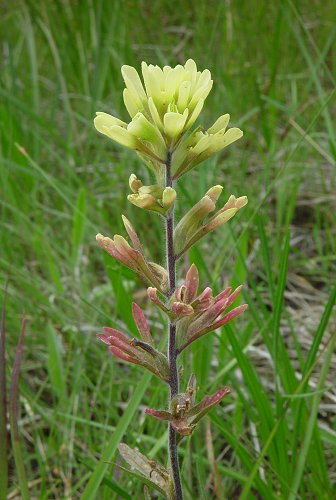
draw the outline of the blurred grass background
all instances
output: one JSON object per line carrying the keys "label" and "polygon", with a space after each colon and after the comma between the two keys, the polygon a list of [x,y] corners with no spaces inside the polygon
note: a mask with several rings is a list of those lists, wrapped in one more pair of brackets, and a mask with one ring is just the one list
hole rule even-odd
{"label": "blurred grass background", "polygon": [[[232,393],[180,448],[186,498],[334,498],[336,494],[336,389],[335,322],[336,206],[335,187],[336,129],[335,124],[336,10],[332,0],[296,1],[182,1],[16,0],[0,3],[1,61],[0,89],[1,201],[0,266],[2,290],[8,280],[6,315],[8,377],[24,312],[29,318],[25,341],[20,386],[22,445],[31,498],[143,498],[143,486],[114,464],[121,463],[115,451],[121,439],[164,464],[166,459],[166,433],[164,425],[144,415],[144,407],[165,407],[167,396],[158,382],[136,369],[117,364],[94,338],[103,325],[116,325],[134,334],[129,295],[146,309],[155,336],[163,338],[162,318],[147,303],[146,294],[131,273],[114,262],[95,244],[95,233],[123,233],[120,214],[125,213],[137,229],[151,258],[163,262],[162,222],[126,203],[129,176],[133,171],[149,183],[149,175],[136,156],[95,133],[92,122],[95,110],[103,110],[127,119],[122,100],[121,64],[140,66],[140,62],[175,65],[193,57],[200,68],[210,68],[215,83],[201,118],[204,125],[211,125],[219,115],[229,111],[232,123],[245,130],[243,139],[181,180],[177,213],[179,217],[214,184],[224,184],[223,202],[231,194],[249,196],[249,204],[229,225],[195,247],[180,267],[181,277],[192,260],[199,266],[203,283],[218,290],[225,285],[245,283],[244,300],[251,306],[245,316],[216,334],[197,342],[185,358],[184,382],[193,369],[198,375],[200,396],[223,385],[232,386]],[[15,467],[11,458],[9,498],[20,498]]]}

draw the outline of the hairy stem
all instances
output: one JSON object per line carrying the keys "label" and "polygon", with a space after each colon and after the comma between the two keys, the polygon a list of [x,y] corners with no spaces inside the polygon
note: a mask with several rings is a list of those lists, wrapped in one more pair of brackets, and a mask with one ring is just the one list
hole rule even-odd
{"label": "hairy stem", "polygon": [[[174,293],[176,286],[176,257],[174,251],[174,242],[173,238],[174,226],[174,208],[166,218],[166,238],[167,260],[167,265],[169,280],[169,297]],[[170,374],[170,378],[169,382],[170,388],[170,400],[178,393],[179,387],[177,364],[176,333],[176,325],[169,320],[168,331],[168,354]],[[177,447],[176,432],[173,427],[169,423],[169,453],[170,463],[174,484],[176,499],[182,500],[183,496],[178,458]],[[168,152],[166,164],[166,187],[172,187],[173,182],[171,172],[171,161],[172,153]]]}

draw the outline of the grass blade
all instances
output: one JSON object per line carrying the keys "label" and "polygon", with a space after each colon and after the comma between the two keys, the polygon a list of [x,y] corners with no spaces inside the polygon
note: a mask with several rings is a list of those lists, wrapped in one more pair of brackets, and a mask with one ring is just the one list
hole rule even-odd
{"label": "grass blade", "polygon": [[[282,414],[278,418],[267,439],[260,453],[258,458],[255,462],[252,469],[249,477],[245,485],[239,500],[245,500],[249,498],[250,492],[263,460],[275,436],[280,425],[282,420],[284,419],[289,408],[292,400],[287,400],[283,408]],[[300,394],[307,383],[317,361],[316,359],[314,363],[310,368],[300,382],[298,386],[294,391],[293,395]]]}
{"label": "grass blade", "polygon": [[309,352],[304,370],[304,373],[306,373],[310,370],[314,363],[318,352],[319,347],[329,321],[331,314],[336,302],[336,286],[332,291],[329,298],[324,311],[319,325],[314,338],[311,348]]}
{"label": "grass blade", "polygon": [[8,479],[8,469],[7,450],[8,446],[7,423],[7,405],[6,398],[7,394],[6,387],[6,370],[5,347],[5,314],[6,296],[7,290],[5,289],[2,308],[2,314],[0,334],[0,441],[1,445],[0,450],[0,500],[5,500],[7,495]]}
{"label": "grass blade", "polygon": [[257,221],[258,230],[261,247],[262,255],[267,275],[268,282],[272,298],[274,297],[274,282],[273,277],[271,260],[270,255],[268,242],[265,229],[265,223],[262,215],[258,215],[256,219]]}
{"label": "grass blade", "polygon": [[[316,332],[310,349],[307,358],[303,372],[304,377],[310,372],[315,364],[319,348],[333,309],[336,299],[336,286],[332,291],[323,313],[320,323]],[[302,426],[303,416],[306,416],[306,411],[305,400],[303,398],[297,402],[294,412],[295,419],[294,423],[293,440],[292,451],[293,457],[296,462],[296,457],[299,440],[302,435]],[[300,392],[306,393],[309,379],[308,377]]]}
{"label": "grass blade", "polygon": [[61,401],[65,394],[66,387],[66,383],[64,375],[64,370],[62,360],[62,347],[60,341],[60,339],[52,325],[49,323],[47,327],[47,335],[48,357],[48,370],[52,388],[58,398],[59,401]]}
{"label": "grass blade", "polygon": [[83,187],[79,192],[77,199],[76,205],[76,209],[73,216],[72,237],[72,262],[74,267],[77,267],[78,265],[81,253],[81,248],[85,231],[86,213],[86,191]]}
{"label": "grass blade", "polygon": [[322,396],[321,392],[318,391],[322,389],[328,373],[336,342],[336,335],[334,334],[332,338],[324,361],[322,365],[321,374],[317,385],[317,394],[315,394],[312,404],[310,416],[303,434],[304,437],[301,449],[296,462],[295,470],[291,486],[291,491],[288,500],[295,500],[297,497],[297,493],[300,486],[300,482],[303,475],[306,463],[308,452],[311,444],[315,426],[316,425],[320,401]]}
{"label": "grass blade", "polygon": [[[273,309],[273,348],[274,370],[276,379],[278,375],[279,354],[280,321],[283,302],[284,292],[286,284],[287,271],[288,263],[289,245],[289,241],[290,235],[288,230],[282,251],[282,256],[281,261],[279,267],[280,271],[276,290],[275,295],[275,299]],[[276,381],[276,387],[277,385],[277,379]]]}
{"label": "grass blade", "polygon": [[104,261],[106,268],[106,273],[110,281],[113,290],[115,295],[115,309],[120,315],[125,324],[126,324],[132,333],[138,335],[138,334],[131,312],[131,306],[129,298],[129,294],[124,285],[125,282],[123,274],[123,269],[120,265],[116,265],[111,259],[110,255],[104,253]]}
{"label": "grass blade", "polygon": [[139,382],[125,411],[119,422],[111,439],[107,445],[81,497],[84,500],[93,500],[98,497],[96,495],[99,487],[109,466],[107,462],[111,461],[134,415],[137,410],[144,393],[151,379],[151,374],[145,373]]}
{"label": "grass blade", "polygon": [[[234,451],[239,460],[246,471],[250,471],[252,468],[255,461],[255,457],[251,455],[249,451],[243,444],[239,435],[237,438],[234,432],[223,424],[223,419],[219,417],[213,412],[210,416],[212,421],[220,430],[222,434],[230,445]],[[264,498],[273,498],[267,485],[260,476],[258,473],[254,478],[255,482],[255,486]],[[244,480],[246,483],[246,479],[244,476]]]}
{"label": "grass blade", "polygon": [[19,338],[12,372],[10,389],[9,410],[9,415],[11,439],[14,458],[19,483],[21,498],[24,500],[29,500],[30,496],[22,452],[20,441],[20,437],[18,424],[19,416],[19,378],[23,349],[23,343],[27,319],[25,317],[22,322],[21,331]]}
{"label": "grass blade", "polygon": [[[121,498],[125,498],[127,500],[132,500],[131,494],[130,496],[115,480],[104,478],[102,482],[104,484],[110,488],[113,491],[118,494]],[[84,461],[82,461],[83,465],[91,471],[93,471],[93,470],[92,466],[88,464]]]}

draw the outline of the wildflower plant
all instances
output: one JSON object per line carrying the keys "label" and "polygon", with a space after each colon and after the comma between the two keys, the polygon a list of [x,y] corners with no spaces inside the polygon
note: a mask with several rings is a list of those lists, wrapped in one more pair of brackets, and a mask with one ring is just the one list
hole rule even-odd
{"label": "wildflower plant", "polygon": [[167,316],[168,330],[168,348],[162,353],[157,347],[143,310],[133,302],[132,312],[139,334],[139,338],[131,338],[117,329],[106,327],[98,336],[108,347],[111,354],[123,361],[140,365],[150,371],[169,387],[169,403],[166,409],[146,409],[147,414],[169,424],[168,450],[169,462],[168,469],[148,459],[137,450],[133,450],[123,443],[119,447],[120,453],[144,482],[169,498],[183,499],[177,447],[183,437],[192,433],[202,417],[230,391],[224,387],[198,401],[196,376],[191,373],[185,393],[180,389],[178,360],[180,353],[198,339],[232,320],[246,310],[247,304],[231,307],[241,290],[241,285],[234,291],[227,287],[216,296],[209,287],[199,291],[199,272],[193,263],[182,281],[177,284],[176,269],[179,259],[198,241],[230,220],[247,202],[246,196],[236,197],[232,195],[221,208],[215,209],[223,188],[220,184],[212,187],[175,225],[174,216],[175,203],[179,201],[175,182],[211,156],[242,137],[243,133],[239,128],[228,128],[229,114],[221,115],[207,131],[200,126],[193,128],[213,84],[209,70],[198,71],[195,62],[190,59],[183,65],[159,67],[142,63],[142,80],[134,67],[123,66],[121,70],[126,87],[123,93],[124,102],[131,119],[128,123],[106,113],[98,112],[94,122],[97,130],[122,145],[135,151],[153,174],[154,183],[146,187],[135,174],[130,175],[128,200],[137,207],[157,214],[164,219],[166,231],[166,266],[151,262],[147,258],[138,236],[130,221],[124,215],[122,218],[129,241],[119,234],[111,238],[98,234],[96,238],[100,246],[122,264],[133,270],[142,282],[147,284],[148,298]]}

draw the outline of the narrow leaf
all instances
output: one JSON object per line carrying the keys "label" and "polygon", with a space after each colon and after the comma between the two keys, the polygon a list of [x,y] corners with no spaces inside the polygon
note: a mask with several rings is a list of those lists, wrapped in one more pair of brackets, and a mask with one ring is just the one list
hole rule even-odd
{"label": "narrow leaf", "polygon": [[108,467],[108,463],[112,458],[134,415],[138,409],[140,402],[147,387],[151,379],[152,374],[145,373],[136,386],[135,390],[128,404],[124,413],[120,419],[112,436],[100,458],[91,477],[82,494],[82,500],[95,500],[97,497],[97,492],[106,472]]}
{"label": "narrow leaf", "polygon": [[[300,487],[300,482],[304,472],[308,453],[310,447],[313,443],[312,439],[317,419],[321,397],[322,395],[320,391],[324,384],[331,364],[336,342],[336,337],[334,334],[327,351],[325,359],[322,365],[321,372],[317,386],[317,394],[315,394],[312,404],[309,418],[303,434],[304,437],[300,452],[295,463],[295,467],[288,500],[295,500],[297,497],[297,493]],[[327,490],[329,485],[325,485]],[[328,494],[326,489],[327,496]]]}
{"label": "narrow leaf", "polygon": [[7,289],[7,284],[6,286],[3,301],[2,310],[2,314],[0,334],[0,444],[1,442],[0,451],[0,499],[4,499],[7,497],[8,477],[8,467],[7,450],[8,446],[7,423],[7,406],[6,399],[7,395],[6,378],[5,342],[5,312]]}
{"label": "narrow leaf", "polygon": [[81,248],[83,240],[85,230],[86,212],[86,191],[83,187],[79,192],[77,199],[75,211],[74,212],[72,230],[72,258],[73,266],[77,266],[81,253]]}
{"label": "narrow leaf", "polygon": [[55,330],[50,322],[47,326],[47,336],[48,358],[48,371],[51,383],[52,390],[56,395],[61,402],[63,397],[64,397],[66,385],[62,356],[62,350],[61,337]]}
{"label": "narrow leaf", "polygon": [[25,317],[22,322],[21,331],[19,338],[12,372],[10,389],[9,410],[10,432],[13,452],[17,475],[18,477],[20,492],[22,500],[29,500],[30,496],[22,452],[20,441],[20,436],[18,424],[19,418],[19,377],[22,358],[24,336],[27,320]]}

